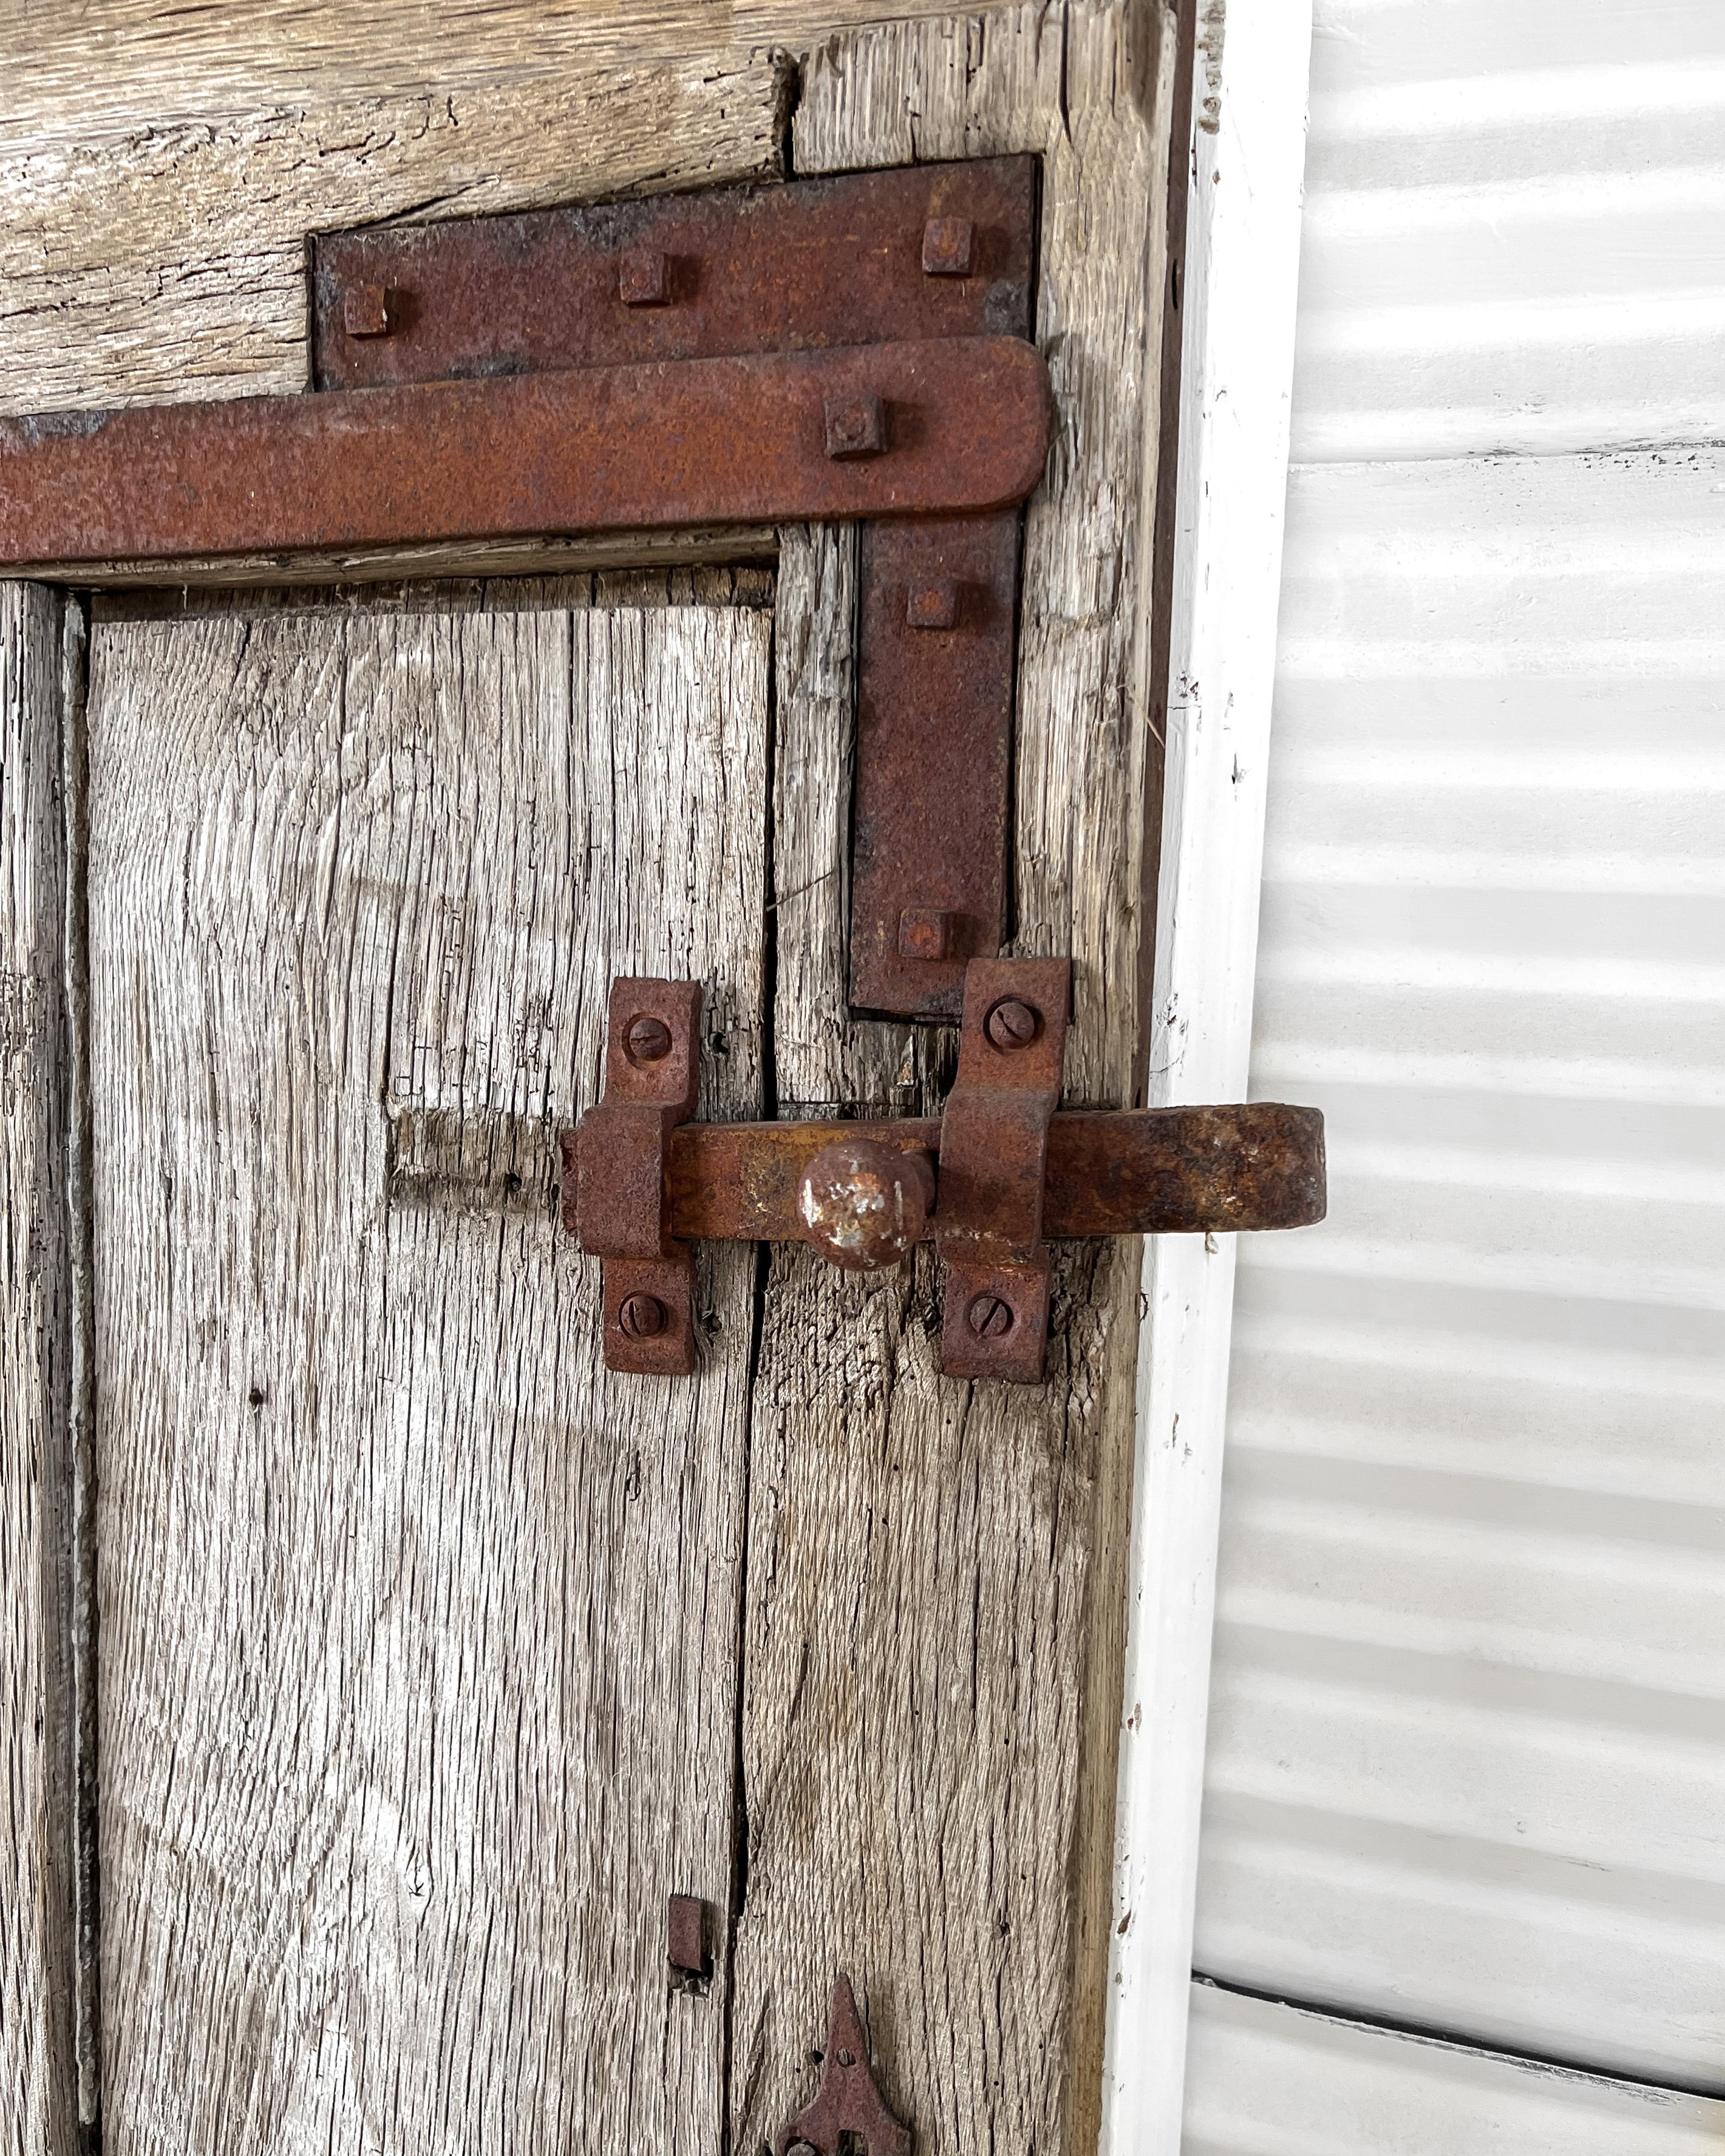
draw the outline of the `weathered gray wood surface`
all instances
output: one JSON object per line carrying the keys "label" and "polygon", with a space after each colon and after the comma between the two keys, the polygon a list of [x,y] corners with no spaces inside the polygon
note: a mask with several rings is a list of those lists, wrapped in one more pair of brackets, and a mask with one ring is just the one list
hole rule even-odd
{"label": "weathered gray wood surface", "polygon": [[796,75],[789,57],[845,24],[927,9],[930,0],[745,0],[716,9],[676,0],[619,0],[603,9],[528,0],[471,0],[428,8],[423,0],[246,0],[218,8],[162,6],[158,0],[40,0],[0,17],[0,411],[16,412],[302,388],[308,380],[305,235],[391,218],[447,218],[778,175]]}
{"label": "weathered gray wood surface", "polygon": [[75,1815],[72,1682],[72,1236],[67,1187],[70,1047],[62,983],[67,891],[67,842],[63,793],[63,602],[51,593],[15,583],[0,583],[0,2150],[56,2156],[71,2148],[74,2121]]}
{"label": "weathered gray wood surface", "polygon": [[[813,2091],[833,1974],[847,1968],[865,1999],[886,2087],[929,2152],[1079,2151],[1094,2142],[1100,2069],[1136,1336],[1137,1248],[1074,1250],[1060,1262],[1048,1385],[1035,1391],[939,1378],[933,1268],[855,1281],[793,1249],[773,1255],[754,1407],[743,1759],[748,1845],[734,1996],[733,2145],[752,2153]],[[1060,411],[1050,475],[1029,513],[1019,673],[1015,950],[1076,958],[1068,1102],[1125,1103],[1139,1033],[1137,963],[1150,731],[1144,682],[1161,294],[1171,18],[1160,11],[1079,4],[868,29],[823,45],[805,69],[793,144],[801,172],[1034,149],[1045,157],[1039,338],[1049,357]],[[845,1019],[843,886],[850,551],[844,535],[783,533],[775,842],[777,1091],[785,1113],[845,1104],[873,1112],[920,1109],[938,1089],[949,1047],[940,1039]]]}
{"label": "weathered gray wood surface", "polygon": [[95,1164],[105,2145],[111,2156],[239,2149],[712,2150],[722,2123],[725,2003],[667,1989],[664,1923],[671,1891],[728,1902],[752,1261],[732,1250],[705,1263],[703,1374],[687,1384],[609,1379],[598,1365],[596,1270],[552,1225],[548,1134],[594,1096],[611,976],[634,970],[702,977],[708,987],[706,1114],[759,1111],[769,614],[759,605],[567,606],[544,590],[511,610],[249,608],[179,621],[98,619],[89,700]]}
{"label": "weathered gray wood surface", "polygon": [[[846,534],[782,534],[771,891],[764,865],[766,644],[757,608],[675,577],[675,613],[613,581],[523,594],[287,607],[273,593],[187,623],[110,616],[98,651],[95,1040],[104,1096],[100,1191],[108,2148],[718,2145],[728,2056],[735,2147],[752,2156],[810,2088],[834,1969],[857,1975],[889,2089],[932,2151],[1083,2148],[1095,2128],[1129,1460],[1136,1252],[1073,1253],[1061,1270],[1049,1388],[1032,1395],[934,1376],[935,1278],[840,1282],[798,1252],[773,1260],[748,1435],[749,1259],[722,1254],[705,1275],[716,1327],[701,1391],[620,1389],[595,1377],[588,1276],[547,1225],[548,1130],[592,1086],[609,972],[638,963],[728,983],[709,1112],[753,1112],[767,1068],[783,1111],[932,1106],[951,1065],[945,1037],[848,1021],[844,975],[851,542]],[[1061,413],[1050,482],[1029,513],[1019,732],[1018,948],[1077,958],[1070,1101],[1123,1101],[1135,1050],[1148,703],[1143,690],[1167,106],[1167,9],[1085,0],[825,37],[878,7],[742,6],[713,24],[649,0],[606,20],[506,0],[348,13],[317,0],[202,12],[104,0],[0,73],[0,408],[295,388],[306,378],[302,249],[307,230],[733,179],[780,170],[792,50],[803,54],[792,162],[803,172],[1034,148],[1045,161],[1040,325]],[[663,1893],[728,1897],[745,1488],[749,1528],[735,2008],[662,1994]],[[757,1029],[763,934],[774,946],[773,1062]],[[13,1457],[0,1500],[46,1546]],[[570,728],[608,755],[638,730],[634,761],[558,755]],[[404,45],[437,95],[399,90]]]}

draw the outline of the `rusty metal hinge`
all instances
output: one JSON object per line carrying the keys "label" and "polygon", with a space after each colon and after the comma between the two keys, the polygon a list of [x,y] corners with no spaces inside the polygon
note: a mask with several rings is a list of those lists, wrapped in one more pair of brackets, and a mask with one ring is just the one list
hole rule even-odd
{"label": "rusty metal hinge", "polygon": [[1317,1110],[1271,1102],[1132,1111],[1058,1112],[1070,983],[1068,960],[973,960],[968,969],[957,1078],[941,1120],[708,1125],[692,1122],[700,1041],[701,992],[696,983],[620,978],[612,990],[604,1096],[562,1142],[562,1222],[603,1265],[603,1352],[608,1368],[646,1374],[687,1375],[696,1365],[692,1241],[706,1239],[803,1241],[846,1269],[895,1265],[932,1233],[947,1275],[942,1363],[947,1375],[1035,1382],[1042,1376],[1050,1303],[1047,1238],[1292,1228],[1322,1219],[1326,1205],[1322,1119]]}
{"label": "rusty metal hinge", "polygon": [[311,267],[314,393],[0,420],[0,567],[89,578],[119,564],[715,525],[861,520],[850,998],[859,1009],[933,1020],[959,1017],[967,963],[1004,941],[1020,507],[1042,478],[1052,414],[1048,371],[1032,337],[1036,162],[1014,157],[560,210],[384,228],[316,239]]}

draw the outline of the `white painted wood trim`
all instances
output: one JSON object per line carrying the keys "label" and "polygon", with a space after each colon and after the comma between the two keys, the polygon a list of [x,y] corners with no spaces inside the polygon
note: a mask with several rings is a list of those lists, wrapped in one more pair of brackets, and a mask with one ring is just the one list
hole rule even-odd
{"label": "white painted wood trim", "polygon": [[[1289,434],[1312,20],[1311,0],[1209,0],[1200,10],[1194,88],[1191,186],[1187,230],[1165,796],[1154,979],[1149,1103],[1239,1101],[1247,1086]],[[1177,2156],[1180,2130],[1235,1260],[1234,1240],[1172,1237],[1147,1240],[1127,1661],[1117,1821],[1114,1938],[1100,2148],[1106,2156]]]}

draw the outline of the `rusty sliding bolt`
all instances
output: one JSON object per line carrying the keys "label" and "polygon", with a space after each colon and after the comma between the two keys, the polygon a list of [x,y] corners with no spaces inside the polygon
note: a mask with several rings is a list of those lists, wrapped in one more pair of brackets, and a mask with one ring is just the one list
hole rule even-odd
{"label": "rusty sliding bolt", "polygon": [[[1316,1110],[1277,1103],[1056,1113],[1070,973],[1066,960],[978,961],[968,967],[958,1078],[942,1120],[719,1125],[691,1123],[694,1078],[681,1060],[698,1027],[698,990],[691,983],[621,981],[614,993],[606,1096],[575,1132],[563,1132],[562,1221],[588,1252],[605,1257],[606,1361],[614,1368],[675,1374],[694,1367],[686,1250],[693,1240],[802,1240],[848,1270],[893,1265],[932,1234],[946,1265],[942,1367],[947,1374],[1033,1382],[1040,1376],[1047,1325],[1048,1238],[1293,1228],[1322,1219],[1326,1204],[1322,1118]],[[682,1268],[675,1356],[659,1291],[636,1267],[672,1261]],[[644,1092],[644,1072],[663,1065],[676,1077]]]}

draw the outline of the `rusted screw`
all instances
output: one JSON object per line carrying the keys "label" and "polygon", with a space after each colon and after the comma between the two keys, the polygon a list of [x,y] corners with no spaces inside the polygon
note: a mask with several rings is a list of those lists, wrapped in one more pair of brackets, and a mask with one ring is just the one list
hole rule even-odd
{"label": "rusted screw", "polygon": [[638,1293],[624,1297],[619,1312],[619,1326],[622,1332],[629,1338],[644,1339],[655,1337],[665,1330],[668,1314],[662,1302],[650,1295]]}
{"label": "rusted screw", "polygon": [[999,1339],[1009,1332],[1014,1321],[1011,1306],[1003,1297],[984,1293],[972,1302],[967,1312],[967,1321],[973,1334],[981,1338]]}
{"label": "rusted screw", "polygon": [[1005,1052],[1024,1048],[1034,1041],[1040,1025],[1037,1012],[1019,999],[1007,998],[996,1004],[988,1013],[984,1023],[987,1038],[996,1049]]}
{"label": "rusted screw", "polygon": [[630,1058],[637,1062],[649,1063],[662,1060],[670,1052],[672,1042],[670,1029],[662,1020],[649,1014],[640,1014],[632,1019],[626,1034],[626,1047]]}

